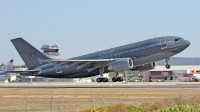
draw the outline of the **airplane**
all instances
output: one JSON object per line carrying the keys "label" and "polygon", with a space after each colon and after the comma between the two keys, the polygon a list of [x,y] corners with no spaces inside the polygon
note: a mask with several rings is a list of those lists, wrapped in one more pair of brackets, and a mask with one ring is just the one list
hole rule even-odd
{"label": "airplane", "polygon": [[198,74],[195,67],[193,65],[193,78],[195,79],[192,79],[196,82],[199,82],[200,80],[200,74]]}
{"label": "airplane", "polygon": [[62,59],[50,58],[46,56],[26,41],[22,38],[16,38],[11,40],[11,41],[25,63],[28,69],[24,71],[14,71],[23,75],[30,76],[36,76],[52,78],[78,78],[89,77],[99,75],[101,76],[95,80],[98,82],[106,82],[109,80],[103,76],[104,73],[115,72],[116,76],[112,78],[113,83],[118,81],[122,83],[123,78],[118,76],[118,72],[128,70],[137,71],[135,70],[144,71],[153,69],[157,66],[155,62],[166,58],[166,67],[168,70],[171,66],[169,63],[170,57],[174,56],[184,50],[190,45],[190,41],[184,39],[176,36],[165,36],[161,37],[158,37],[126,45],[117,47],[80,56],[68,59]]}
{"label": "airplane", "polygon": [[191,74],[189,74],[188,73],[189,77],[185,79],[185,82],[191,82],[189,81],[195,82],[199,82],[200,80],[200,74],[198,74],[195,67],[193,65],[193,71],[192,72],[194,73]]}
{"label": "airplane", "polygon": [[10,72],[12,69],[13,64],[13,60],[9,60],[11,61],[6,65],[4,69],[0,74],[0,81],[2,81],[9,80],[11,76],[7,74],[9,70]]}

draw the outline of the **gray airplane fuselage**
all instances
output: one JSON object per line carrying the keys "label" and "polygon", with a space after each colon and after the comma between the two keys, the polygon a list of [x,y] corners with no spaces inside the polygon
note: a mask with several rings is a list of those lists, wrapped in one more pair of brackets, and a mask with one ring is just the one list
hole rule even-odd
{"label": "gray airplane fuselage", "polygon": [[[89,54],[77,57],[70,59],[104,59],[125,58],[132,58],[133,60],[134,67],[147,64],[153,62],[169,58],[179,53],[185,49],[190,45],[190,42],[179,37],[173,36],[166,36],[164,37],[159,37],[146,40],[130,44],[101,51],[96,52]],[[60,78],[74,78],[89,77],[94,76],[99,74],[99,70],[97,69],[91,72],[84,71],[92,65],[85,66],[81,69],[77,69],[78,65],[79,64],[69,67],[71,68],[67,68],[67,64],[63,64],[56,68],[54,63],[49,63],[38,67],[33,69],[41,69],[42,73],[37,76],[39,76],[43,77]],[[110,72],[105,70],[104,73],[108,72]]]}

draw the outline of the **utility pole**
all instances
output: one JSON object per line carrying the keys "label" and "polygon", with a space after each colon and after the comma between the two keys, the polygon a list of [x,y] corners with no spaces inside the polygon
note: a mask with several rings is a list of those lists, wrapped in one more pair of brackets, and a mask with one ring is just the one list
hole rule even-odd
{"label": "utility pole", "polygon": [[29,95],[28,98],[28,104],[27,111],[29,112]]}
{"label": "utility pole", "polygon": [[128,83],[127,73],[127,69],[125,72],[126,81],[125,81],[127,85]]}
{"label": "utility pole", "polygon": [[51,107],[50,105],[51,109],[50,107],[51,111],[52,112],[52,105],[53,95],[51,98]]}

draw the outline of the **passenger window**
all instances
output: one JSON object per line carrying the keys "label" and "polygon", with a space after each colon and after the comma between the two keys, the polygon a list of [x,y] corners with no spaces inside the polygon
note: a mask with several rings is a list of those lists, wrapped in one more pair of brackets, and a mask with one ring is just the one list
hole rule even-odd
{"label": "passenger window", "polygon": [[177,39],[174,40],[177,41]]}

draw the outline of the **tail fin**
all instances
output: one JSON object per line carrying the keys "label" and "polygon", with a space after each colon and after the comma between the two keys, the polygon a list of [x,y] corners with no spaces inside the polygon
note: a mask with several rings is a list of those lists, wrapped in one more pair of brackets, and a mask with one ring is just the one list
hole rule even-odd
{"label": "tail fin", "polygon": [[[20,55],[23,60],[28,68],[31,69],[29,68],[34,68],[40,65],[39,61],[37,60],[39,59],[43,59],[43,60],[47,59],[51,59],[50,58],[46,56],[41,52],[34,47],[23,39],[21,38],[15,38],[17,39],[12,39],[11,41]],[[43,64],[45,64],[44,62]]]}
{"label": "tail fin", "polygon": [[13,60],[10,60],[10,61],[5,67],[3,71],[3,72],[0,73],[0,75],[5,75],[7,71],[11,71],[12,69],[13,64]]}
{"label": "tail fin", "polygon": [[196,69],[193,65],[193,74],[197,74]]}

